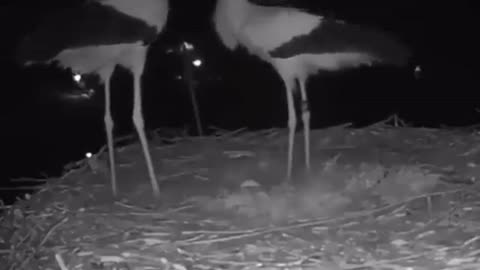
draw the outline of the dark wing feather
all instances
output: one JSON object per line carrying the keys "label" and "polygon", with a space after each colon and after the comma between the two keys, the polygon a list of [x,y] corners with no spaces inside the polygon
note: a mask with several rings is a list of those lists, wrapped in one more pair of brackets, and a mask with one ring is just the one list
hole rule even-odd
{"label": "dark wing feather", "polygon": [[48,17],[33,33],[29,35],[21,42],[17,48],[17,60],[21,63],[28,61],[46,61],[51,59],[65,49],[82,47],[94,45],[106,45],[126,43],[130,43],[141,41],[149,43],[156,39],[158,33],[156,28],[147,24],[143,21],[116,11],[114,8],[100,5],[99,3],[89,2],[90,3],[72,8],[63,9],[62,12],[57,12]]}
{"label": "dark wing feather", "polygon": [[353,25],[332,20],[324,20],[320,25],[310,33],[306,35],[298,36],[269,52],[272,57],[277,58],[287,58],[302,54],[313,54],[343,52],[363,52],[377,57],[382,61],[393,65],[397,65],[401,66],[406,65],[409,60],[411,53],[407,46],[406,46],[392,36],[382,31],[357,25]]}

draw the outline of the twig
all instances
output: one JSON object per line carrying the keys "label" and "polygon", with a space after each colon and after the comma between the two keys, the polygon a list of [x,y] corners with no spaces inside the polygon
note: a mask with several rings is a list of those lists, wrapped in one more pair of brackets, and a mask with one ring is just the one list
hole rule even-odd
{"label": "twig", "polygon": [[464,270],[479,269],[480,267],[480,263],[476,262],[474,263],[467,263],[457,266],[455,266],[442,269],[444,270]]}
{"label": "twig", "polygon": [[327,127],[326,130],[331,129],[343,129],[351,127],[354,124],[350,122],[346,122],[348,123],[344,123],[339,125]]}
{"label": "twig", "polygon": [[[394,122],[394,125],[392,126],[397,127],[400,126],[404,127],[408,126],[405,121],[401,119],[395,114],[390,116],[387,119],[383,120],[380,121],[367,126],[364,128],[371,128],[381,126],[390,126],[392,125],[387,124],[392,121]],[[400,123],[400,125],[397,124]]]}
{"label": "twig", "polygon": [[39,245],[39,247],[43,246],[48,239],[51,235],[56,229],[67,221],[68,221],[68,217],[66,217],[64,218],[52,226],[46,234],[42,240]]}
{"label": "twig", "polygon": [[215,134],[213,135],[217,137],[216,139],[225,139],[229,137],[231,137],[240,133],[241,133],[248,129],[246,128],[241,128],[233,131],[229,131],[221,129],[216,127],[210,126],[209,128],[216,130]]}
{"label": "twig", "polygon": [[464,244],[462,246],[464,247],[469,245],[475,242],[480,239],[480,236],[476,236],[464,242]]}
{"label": "twig", "polygon": [[21,186],[17,187],[0,187],[0,191],[7,191],[26,190],[35,190],[43,188],[43,186]]}
{"label": "twig", "polygon": [[55,254],[55,258],[57,262],[57,263],[61,270],[68,270],[67,266],[65,265],[64,261],[61,256],[61,255],[57,253]]}
{"label": "twig", "polygon": [[225,230],[227,231],[206,230],[190,231],[182,231],[183,236],[184,235],[193,234],[210,234],[215,235],[230,234],[246,234],[259,231],[259,229],[251,229],[249,230],[241,230],[231,231]]}
{"label": "twig", "polygon": [[[136,136],[134,133],[120,137],[116,138],[113,143],[114,145],[127,140],[132,139]],[[109,145],[105,144],[99,149],[95,155],[96,156],[100,155],[107,150],[108,146]]]}
{"label": "twig", "polygon": [[212,239],[208,239],[191,242],[186,243],[182,241],[177,242],[178,245],[209,244],[247,238],[270,233],[284,231],[325,224],[353,218],[358,218],[364,216],[372,215],[376,213],[384,211],[391,208],[395,208],[399,206],[421,198],[429,197],[434,196],[441,195],[463,191],[463,189],[457,189],[457,190],[438,192],[427,194],[420,195],[409,199],[403,202],[392,205],[388,205],[383,207],[371,210],[356,212],[346,215],[347,216],[333,218],[320,220],[316,220],[303,223],[279,227],[263,229],[239,235],[236,235],[219,238]]}
{"label": "twig", "polygon": [[42,183],[47,182],[48,179],[44,179],[28,178],[19,178],[17,179],[10,179],[10,182],[38,182]]}
{"label": "twig", "polygon": [[183,206],[167,210],[167,213],[172,213],[179,212],[184,210],[189,209],[194,207],[194,205],[187,205]]}

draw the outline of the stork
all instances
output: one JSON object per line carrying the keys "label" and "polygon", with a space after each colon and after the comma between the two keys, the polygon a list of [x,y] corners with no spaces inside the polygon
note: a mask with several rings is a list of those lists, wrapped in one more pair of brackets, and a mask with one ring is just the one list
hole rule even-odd
{"label": "stork", "polygon": [[150,180],[154,195],[158,197],[160,192],[153,166],[144,129],[144,122],[142,114],[141,91],[141,82],[149,46],[163,30],[167,21],[169,5],[167,0],[87,0],[75,6],[63,9],[56,13],[49,16],[35,31],[24,39],[18,46],[17,58],[21,64],[27,66],[38,63],[49,63],[54,62],[63,68],[69,69],[75,74],[97,74],[104,85],[105,93],[105,112],[104,119],[108,144],[111,185],[114,196],[118,195],[114,155],[113,134],[113,128],[114,124],[111,116],[110,93],[111,77],[117,65],[125,68],[131,71],[133,75],[134,105],[132,118],[139,137],[146,161]]}
{"label": "stork", "polygon": [[286,92],[288,111],[289,143],[288,149],[287,182],[291,179],[293,157],[294,135],[297,122],[294,101],[294,94],[299,87],[302,104],[302,121],[304,125],[305,155],[305,165],[308,172],[310,168],[310,113],[308,107],[306,84],[308,77],[320,71],[335,71],[345,68],[382,63],[398,66],[406,65],[410,55],[409,49],[386,33],[313,14],[297,8],[272,6],[262,6],[247,0],[217,0],[213,18],[214,28],[223,44],[232,51],[242,46],[250,53],[271,64],[282,79]]}

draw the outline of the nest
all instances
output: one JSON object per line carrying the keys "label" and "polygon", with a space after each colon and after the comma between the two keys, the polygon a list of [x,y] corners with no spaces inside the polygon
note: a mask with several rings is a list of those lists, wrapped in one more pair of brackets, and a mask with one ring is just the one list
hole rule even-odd
{"label": "nest", "polygon": [[[476,133],[466,130],[396,127],[383,122],[354,130],[345,125],[314,131],[312,135],[313,170],[308,174],[297,172],[291,184],[284,184],[287,132],[279,129],[257,132],[242,130],[231,132],[219,130],[211,136],[203,137],[174,136],[164,137],[165,130],[152,133],[152,152],[161,186],[162,198],[155,201],[150,191],[140,145],[128,137],[118,152],[119,161],[118,170],[121,200],[110,197],[105,147],[91,158],[69,164],[61,178],[42,179],[38,191],[8,206],[2,205],[3,213],[0,219],[0,260],[7,269],[307,269],[480,269],[480,242],[479,193],[474,180],[479,172],[475,163],[480,143]],[[302,146],[297,145],[297,160],[302,156]],[[302,163],[295,164],[299,172]]]}

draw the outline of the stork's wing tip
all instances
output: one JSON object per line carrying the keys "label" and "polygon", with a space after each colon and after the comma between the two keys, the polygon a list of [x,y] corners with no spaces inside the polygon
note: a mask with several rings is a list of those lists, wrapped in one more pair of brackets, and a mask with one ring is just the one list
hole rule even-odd
{"label": "stork's wing tip", "polygon": [[398,66],[403,67],[408,66],[411,61],[413,57],[413,52],[406,46],[405,45],[400,53],[399,51],[397,63],[394,63]]}
{"label": "stork's wing tip", "polygon": [[28,54],[27,56],[26,49],[24,43],[26,41],[22,41],[17,44],[17,45],[14,52],[13,58],[16,64],[22,66],[28,65],[30,59],[28,59]]}
{"label": "stork's wing tip", "polygon": [[394,41],[392,39],[391,45],[386,47],[380,54],[384,56],[380,58],[384,63],[399,67],[403,67],[408,66],[411,61],[413,57],[413,53],[409,46],[408,46],[402,42]]}

